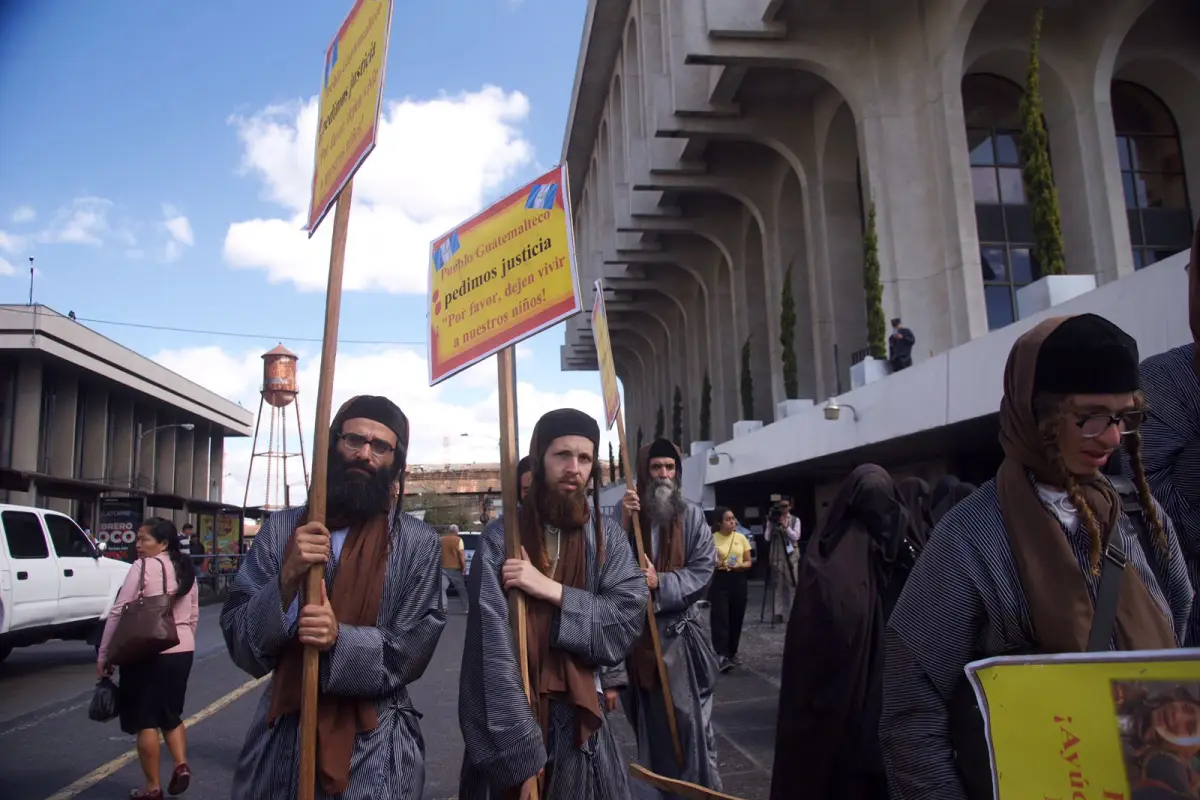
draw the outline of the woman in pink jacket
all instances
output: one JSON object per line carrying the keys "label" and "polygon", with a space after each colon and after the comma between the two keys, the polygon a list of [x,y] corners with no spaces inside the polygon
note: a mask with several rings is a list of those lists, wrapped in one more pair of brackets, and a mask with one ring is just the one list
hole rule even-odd
{"label": "woman in pink jacket", "polygon": [[168,593],[174,595],[173,610],[179,644],[143,661],[121,667],[119,690],[120,725],[123,732],[137,735],[137,750],[146,781],[146,790],[133,790],[129,796],[134,800],[158,800],[163,797],[159,774],[159,729],[163,734],[175,766],[167,788],[171,795],[183,794],[190,782],[191,774],[186,759],[186,741],[182,715],[188,679],[193,661],[198,610],[198,596],[193,565],[180,549],[177,528],[168,519],[150,518],[143,522],[136,539],[136,550],[139,560],[129,571],[106,625],[98,655],[98,674],[112,674],[113,668],[108,662],[108,648],[117,623],[128,604],[136,598],[144,560],[144,596],[153,596]]}

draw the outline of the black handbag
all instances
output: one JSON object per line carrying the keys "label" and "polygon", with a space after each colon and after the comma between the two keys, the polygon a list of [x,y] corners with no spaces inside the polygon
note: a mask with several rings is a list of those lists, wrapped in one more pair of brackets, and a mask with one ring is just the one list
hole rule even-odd
{"label": "black handbag", "polygon": [[103,677],[97,682],[88,711],[89,719],[99,722],[105,722],[119,716],[119,697],[118,688],[109,677]]}

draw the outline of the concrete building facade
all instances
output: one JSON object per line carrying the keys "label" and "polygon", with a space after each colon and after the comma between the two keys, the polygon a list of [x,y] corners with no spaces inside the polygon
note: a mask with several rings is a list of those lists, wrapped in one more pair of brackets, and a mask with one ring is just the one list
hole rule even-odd
{"label": "concrete building facade", "polygon": [[[867,346],[862,241],[868,209],[875,208],[885,316],[902,318],[917,336],[913,367],[1015,323],[1017,290],[1039,279],[1017,148],[1034,13],[1045,5],[1041,82],[1069,274],[1092,275],[1102,288],[1188,247],[1200,195],[1200,7],[1188,0],[903,0],[820,3],[786,0],[591,0],[586,20],[563,156],[569,168],[583,286],[603,276],[617,371],[623,383],[628,436],[651,436],[660,407],[669,420],[676,386],[684,398],[684,445],[699,438],[699,408],[705,374],[712,384],[711,440],[729,441],[739,419],[778,423],[784,400],[779,298],[788,279],[799,315],[793,343],[799,364],[799,398],[820,404],[850,389],[850,368]],[[569,320],[561,359],[565,369],[597,370],[587,315]],[[741,413],[739,376],[746,343],[754,387],[752,416]],[[826,446],[808,442],[793,458],[823,456]],[[723,479],[744,471],[724,463]]]}
{"label": "concrete building facade", "polygon": [[69,514],[88,527],[98,498],[107,494],[145,496],[148,513],[171,517],[180,525],[193,513],[225,510],[222,495],[225,438],[251,435],[254,414],[43,305],[0,306],[0,495],[5,502],[49,508]]}

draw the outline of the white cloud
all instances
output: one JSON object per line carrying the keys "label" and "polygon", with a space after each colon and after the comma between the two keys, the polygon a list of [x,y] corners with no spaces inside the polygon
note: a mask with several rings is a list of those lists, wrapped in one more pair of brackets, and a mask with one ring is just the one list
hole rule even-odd
{"label": "white cloud", "polygon": [[187,217],[179,213],[175,207],[165,203],[162,208],[164,219],[162,225],[169,237],[164,249],[164,260],[169,262],[177,260],[182,255],[184,247],[188,247],[194,245],[194,235]]}
{"label": "white cloud", "polygon": [[58,209],[52,219],[38,232],[26,235],[17,235],[0,230],[0,248],[11,253],[21,253],[34,244],[71,244],[99,247],[111,241],[129,248],[137,244],[136,238],[130,227],[123,222],[115,224],[111,219],[116,205],[109,199],[93,196],[82,196],[73,199],[70,203]]}
{"label": "white cloud", "polygon": [[[410,348],[390,347],[338,352],[332,406],[334,410],[355,394],[381,394],[394,400],[404,411],[412,423],[409,464],[498,462],[498,397],[494,362],[483,363],[433,388],[427,386],[428,367],[424,354]],[[260,351],[231,352],[215,346],[160,351],[152,358],[170,369],[256,412],[263,364]],[[547,391],[518,380],[519,450],[524,453],[537,418],[551,409],[570,406],[595,415],[602,427],[603,404],[598,392],[585,390]],[[311,459],[317,378],[319,371],[319,349],[299,352],[300,419],[307,457]],[[226,440],[224,496],[228,502],[242,503],[252,444],[249,437]],[[265,498],[265,463],[255,465],[249,503],[263,503]],[[293,501],[302,494],[302,476],[297,459],[290,459],[288,482],[292,484]],[[288,408],[289,450],[294,449],[294,406]],[[273,503],[283,501],[277,478],[273,480]],[[265,450],[268,422],[264,420],[258,450]],[[606,459],[608,434],[603,434],[600,457]],[[616,449],[615,427],[611,437]]]}
{"label": "white cloud", "polygon": [[21,224],[30,222],[36,219],[36,212],[34,208],[28,205],[22,205],[17,208],[11,216],[11,221],[16,224]]}
{"label": "white cloud", "polygon": [[[486,85],[481,91],[385,104],[376,149],[355,178],[344,284],[347,290],[381,289],[389,292],[424,293],[427,285],[428,242],[481,209],[487,199],[502,192],[519,169],[533,163],[533,148],[522,129],[530,110],[525,95]],[[265,270],[272,282],[291,282],[303,290],[325,290],[333,219],[327,217],[311,241],[302,229],[308,210],[317,114],[316,98],[307,102],[267,108],[249,117],[232,119],[243,146],[242,168],[262,181],[264,198],[281,207],[279,217],[246,220],[230,225],[226,236],[223,255],[232,267]]]}
{"label": "white cloud", "polygon": [[16,274],[16,269],[11,263],[2,257],[0,257],[0,275],[5,276],[11,276]]}

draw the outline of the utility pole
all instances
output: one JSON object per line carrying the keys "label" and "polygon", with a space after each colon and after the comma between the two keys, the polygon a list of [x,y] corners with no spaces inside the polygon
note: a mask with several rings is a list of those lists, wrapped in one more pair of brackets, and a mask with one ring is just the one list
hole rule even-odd
{"label": "utility pole", "polygon": [[29,257],[30,271],[29,305],[33,306],[34,282],[34,276],[35,272],[34,265],[34,257]]}

